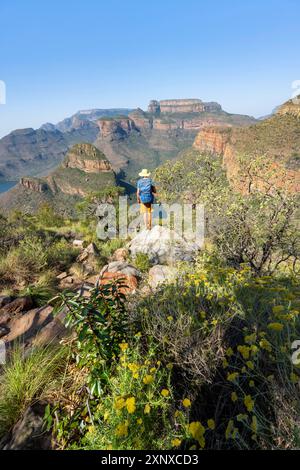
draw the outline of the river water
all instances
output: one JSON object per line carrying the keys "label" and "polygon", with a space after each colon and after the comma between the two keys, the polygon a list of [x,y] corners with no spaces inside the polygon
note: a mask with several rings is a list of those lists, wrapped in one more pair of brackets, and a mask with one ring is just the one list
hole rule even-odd
{"label": "river water", "polygon": [[6,192],[7,191],[17,184],[17,182],[8,181],[6,182],[0,182],[0,193]]}

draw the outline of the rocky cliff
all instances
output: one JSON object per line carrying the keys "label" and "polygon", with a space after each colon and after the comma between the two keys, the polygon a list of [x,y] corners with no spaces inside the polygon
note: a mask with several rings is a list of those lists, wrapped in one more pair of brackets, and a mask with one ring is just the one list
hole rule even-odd
{"label": "rocky cliff", "polygon": [[204,102],[199,99],[172,99],[170,100],[163,100],[159,101],[153,100],[150,103],[148,107],[148,112],[153,114],[168,113],[193,113],[214,112],[218,112],[222,111],[221,105],[215,102]]}
{"label": "rocky cliff", "polygon": [[77,144],[71,148],[61,165],[53,172],[44,178],[24,177],[21,178],[19,184],[9,191],[0,196],[0,208],[4,212],[14,209],[20,209],[26,212],[35,212],[42,203],[47,203],[54,206],[58,212],[66,214],[72,214],[76,203],[83,197],[93,192],[97,192],[106,187],[113,186],[116,184],[115,175],[110,164],[103,153],[91,144],[85,143],[81,144]]}
{"label": "rocky cliff", "polygon": [[[94,144],[106,155],[114,170],[127,179],[135,178],[138,170],[143,166],[153,169],[167,159],[172,159],[181,151],[191,145],[198,131],[205,126],[221,125],[242,126],[257,122],[252,117],[226,113],[217,102],[207,103],[197,99],[186,99],[184,100],[173,100],[151,101],[147,113],[142,110],[118,109],[103,110],[99,109],[81,111],[55,125],[48,122],[38,130],[30,129],[18,130],[0,140],[0,180],[15,180],[25,175],[34,176],[43,176],[50,173],[61,163],[70,147],[77,143],[85,142]],[[94,169],[94,164],[85,162],[83,170]],[[77,169],[80,162],[74,162]],[[69,162],[69,169],[74,164]]]}
{"label": "rocky cliff", "polygon": [[239,163],[238,162],[240,155],[247,158],[260,157],[264,157],[268,163],[269,168],[278,173],[276,184],[281,187],[282,183],[281,179],[283,174],[290,190],[298,192],[300,189],[300,128],[299,109],[298,105],[291,102],[288,102],[278,108],[277,113],[268,119],[251,126],[242,128],[218,127],[205,127],[200,131],[196,137],[193,145],[196,149],[222,155],[229,179],[238,184]]}

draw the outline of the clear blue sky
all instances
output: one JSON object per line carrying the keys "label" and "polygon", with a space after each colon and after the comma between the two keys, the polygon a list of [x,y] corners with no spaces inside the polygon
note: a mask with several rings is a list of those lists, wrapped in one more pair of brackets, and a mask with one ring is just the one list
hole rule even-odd
{"label": "clear blue sky", "polygon": [[259,116],[269,113],[273,107],[292,96],[291,82],[300,78],[299,38],[300,34],[300,0],[150,0],[80,0],[0,0],[0,79],[7,83],[7,105],[0,105],[0,137],[16,128],[38,127],[46,121],[57,122],[80,109],[114,107],[146,107],[150,99],[158,99],[191,97],[219,101],[225,110]]}

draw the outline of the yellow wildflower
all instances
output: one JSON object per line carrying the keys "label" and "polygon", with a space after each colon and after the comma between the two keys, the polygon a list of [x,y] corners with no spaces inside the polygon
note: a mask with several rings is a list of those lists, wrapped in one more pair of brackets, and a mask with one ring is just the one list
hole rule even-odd
{"label": "yellow wildflower", "polygon": [[177,438],[176,438],[172,440],[171,443],[173,447],[179,447],[181,443],[181,440]]}
{"label": "yellow wildflower", "polygon": [[123,423],[119,424],[116,428],[116,435],[119,437],[126,437],[128,434],[128,422],[127,420]]}
{"label": "yellow wildflower", "polygon": [[128,349],[128,343],[122,342],[124,343],[120,343],[119,346],[122,351],[126,351],[124,350]]}
{"label": "yellow wildflower", "polygon": [[252,333],[254,334],[246,335],[244,339],[246,340],[244,341],[248,344],[251,344],[255,342],[256,340],[256,333]]}
{"label": "yellow wildflower", "polygon": [[157,366],[160,366],[161,365],[161,361],[159,360],[156,362]]}
{"label": "yellow wildflower", "polygon": [[191,406],[191,402],[190,399],[186,398],[182,401],[183,406],[186,408],[190,407]]}
{"label": "yellow wildflower", "polygon": [[126,405],[128,413],[130,413],[131,414],[135,412],[136,408],[135,401],[135,397],[128,397],[126,401]]}
{"label": "yellow wildflower", "polygon": [[255,385],[254,381],[252,380],[249,381],[249,386],[252,387],[256,386]]}
{"label": "yellow wildflower", "polygon": [[144,408],[144,414],[149,414],[151,410],[151,408],[149,404],[146,404]]}
{"label": "yellow wildflower", "polygon": [[202,424],[198,421],[196,422],[192,422],[190,423],[188,428],[190,433],[191,433],[192,437],[198,441],[201,446],[201,444],[203,445],[204,444],[203,440],[203,436],[205,432],[205,429]]}
{"label": "yellow wildflower", "polygon": [[168,315],[167,320],[171,322],[172,320],[173,322],[173,316],[169,316]]}
{"label": "yellow wildflower", "polygon": [[238,372],[233,372],[227,375],[227,380],[232,382],[236,380],[239,375]]}
{"label": "yellow wildflower", "polygon": [[238,399],[237,393],[236,392],[232,392],[231,395],[231,400],[234,402],[236,402]]}
{"label": "yellow wildflower", "polygon": [[244,398],[244,403],[246,407],[249,412],[253,410],[254,406],[254,401],[250,395],[246,395]]}
{"label": "yellow wildflower", "polygon": [[150,370],[151,373],[154,373],[156,370],[155,366],[154,368],[153,366]]}
{"label": "yellow wildflower", "polygon": [[173,364],[171,363],[169,363],[165,366],[170,370],[173,368]]}
{"label": "yellow wildflower", "polygon": [[259,344],[261,348],[266,350],[270,352],[272,351],[272,347],[270,343],[267,339],[263,338],[264,339],[260,340]]}
{"label": "yellow wildflower", "polygon": [[254,370],[254,365],[252,361],[247,361],[246,364],[249,369]]}
{"label": "yellow wildflower", "polygon": [[258,349],[258,347],[256,345],[252,344],[250,348],[251,350],[251,354],[253,357],[256,353],[257,355]]}
{"label": "yellow wildflower", "polygon": [[233,350],[230,346],[228,349],[227,347],[226,354],[229,358],[230,357],[234,354]]}
{"label": "yellow wildflower", "polygon": [[115,400],[114,408],[117,410],[120,410],[124,408],[126,405],[125,399],[121,397],[120,397]]}
{"label": "yellow wildflower", "polygon": [[137,424],[141,425],[143,422],[144,421],[140,418],[137,419]]}
{"label": "yellow wildflower", "polygon": [[215,428],[215,421],[212,419],[208,419],[207,422],[208,428],[212,430],[216,429]]}
{"label": "yellow wildflower", "polygon": [[284,306],[280,305],[276,306],[275,305],[272,309],[272,310],[274,314],[282,312],[285,309]]}
{"label": "yellow wildflower", "polygon": [[237,348],[237,349],[242,355],[244,359],[248,359],[249,357],[250,351],[250,347],[248,346],[243,345],[239,345]]}
{"label": "yellow wildflower", "polygon": [[282,324],[278,322],[268,323],[268,328],[273,330],[276,331],[280,331],[278,332],[282,331],[283,327],[283,324]]}
{"label": "yellow wildflower", "polygon": [[167,389],[162,389],[161,391],[161,395],[164,397],[168,397],[170,394],[169,390]]}
{"label": "yellow wildflower", "polygon": [[154,380],[152,375],[145,375],[145,377],[143,379],[144,384],[151,384],[153,381]]}

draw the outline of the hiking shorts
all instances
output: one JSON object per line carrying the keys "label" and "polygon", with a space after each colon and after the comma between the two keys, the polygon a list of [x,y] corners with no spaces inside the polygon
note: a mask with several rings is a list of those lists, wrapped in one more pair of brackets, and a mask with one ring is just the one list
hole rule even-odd
{"label": "hiking shorts", "polygon": [[140,213],[142,214],[146,213],[150,213],[151,215],[152,211],[152,203],[140,203]]}

